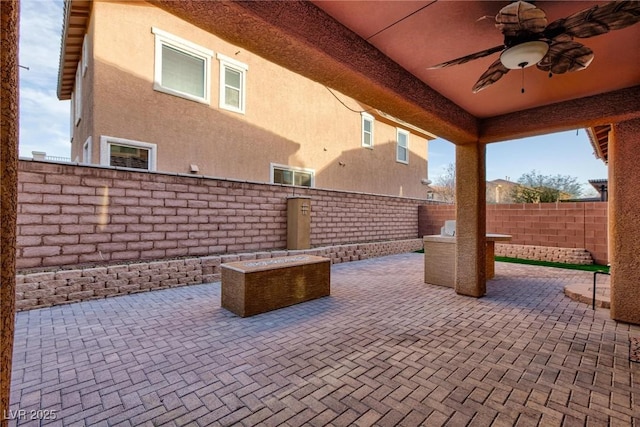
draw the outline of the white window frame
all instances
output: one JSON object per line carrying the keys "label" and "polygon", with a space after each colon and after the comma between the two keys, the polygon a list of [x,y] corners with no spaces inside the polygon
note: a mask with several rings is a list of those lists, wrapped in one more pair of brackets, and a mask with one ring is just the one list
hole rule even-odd
{"label": "white window frame", "polygon": [[[218,53],[217,58],[220,63],[220,84],[219,107],[223,109],[243,114],[245,114],[246,108],[246,77],[248,69],[248,65],[222,54]],[[240,105],[239,107],[227,104],[225,86],[226,88],[225,73],[226,68],[237,72],[241,74],[240,82],[241,86],[239,95]]]}
{"label": "white window frame", "polygon": [[82,76],[84,77],[88,68],[88,39],[87,34],[85,34],[83,40],[82,51],[82,55],[81,59],[82,63]]}
{"label": "white window frame", "polygon": [[[155,171],[157,163],[157,146],[156,144],[120,138],[102,135],[100,138],[100,164],[104,166],[111,166],[110,161],[110,147],[112,144],[137,148],[149,149],[149,171]],[[143,168],[138,170],[144,170]]]}
{"label": "white window frame", "polygon": [[275,163],[270,163],[270,183],[275,184],[286,185],[291,186],[295,186],[295,184],[282,184],[274,182],[274,172],[276,168],[291,171],[295,173],[296,171],[310,174],[311,178],[311,182],[310,186],[305,188],[315,188],[315,170],[311,169],[293,166],[286,165]]}
{"label": "white window frame", "polygon": [[[396,140],[396,161],[400,163],[407,164],[409,163],[409,146],[410,132],[400,128],[395,128],[397,129]],[[406,137],[406,145],[402,145],[400,139],[401,134]],[[405,160],[401,159],[400,156],[401,149],[404,150],[406,158]]]}
{"label": "white window frame", "polygon": [[[362,111],[361,116],[361,144],[363,147],[372,149],[374,145],[374,131],[375,119],[372,115]],[[367,133],[365,129],[365,122],[368,121],[371,123],[371,129],[369,133],[370,135],[370,144],[365,144],[365,136]]]}
{"label": "white window frame", "polygon": [[[214,53],[213,51],[157,28],[153,26],[151,30],[155,37],[154,83],[153,88],[157,91],[183,98],[209,105],[210,104],[211,82],[211,59]],[[162,85],[162,46],[167,46],[186,54],[203,60],[205,69],[204,74],[205,79],[204,84],[204,96],[201,97],[170,88]]]}
{"label": "white window frame", "polygon": [[75,80],[75,88],[74,93],[75,97],[74,102],[74,125],[78,126],[81,120],[82,110],[82,64],[80,60],[77,65]]}
{"label": "white window frame", "polygon": [[70,140],[72,143],[74,139],[75,129],[75,92],[73,91],[71,92],[70,105]]}
{"label": "white window frame", "polygon": [[92,162],[92,138],[93,137],[89,136],[83,145],[82,152],[82,163],[87,164],[91,164]]}

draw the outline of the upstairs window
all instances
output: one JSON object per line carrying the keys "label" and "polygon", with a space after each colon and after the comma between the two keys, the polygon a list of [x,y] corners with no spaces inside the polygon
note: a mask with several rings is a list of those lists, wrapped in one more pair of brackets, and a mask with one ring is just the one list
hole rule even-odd
{"label": "upstairs window", "polygon": [[75,89],[73,94],[74,102],[73,101],[74,109],[74,126],[76,126],[80,123],[82,112],[82,65],[80,61],[77,66],[75,80]]}
{"label": "upstairs window", "polygon": [[246,73],[248,69],[248,65],[221,54],[217,54],[217,58],[220,62],[220,108],[245,114]]}
{"label": "upstairs window", "polygon": [[210,65],[213,52],[210,50],[153,27],[152,32],[155,36],[155,60],[154,89],[166,93],[206,104],[210,104]]}
{"label": "upstairs window", "polygon": [[82,75],[85,76],[88,68],[88,59],[89,55],[88,50],[89,50],[88,45],[88,36],[89,35],[85,34],[83,40],[82,51],[82,55],[81,59],[82,63]]}
{"label": "upstairs window", "polygon": [[371,115],[363,112],[361,113],[362,119],[362,147],[372,148],[374,141],[374,117]]}
{"label": "upstairs window", "polygon": [[409,160],[409,152],[408,148],[409,144],[409,132],[398,128],[397,131],[397,156],[396,158],[397,162],[408,164]]}

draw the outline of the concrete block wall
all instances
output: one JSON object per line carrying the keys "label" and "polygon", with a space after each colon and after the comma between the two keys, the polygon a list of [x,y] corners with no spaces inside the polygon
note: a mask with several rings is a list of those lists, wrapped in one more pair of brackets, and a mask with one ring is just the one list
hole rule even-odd
{"label": "concrete block wall", "polygon": [[446,220],[455,220],[456,217],[455,206],[450,204],[434,204],[432,205],[424,205],[420,207],[418,212],[419,220],[419,237],[422,237],[426,235],[433,235],[440,234],[441,228],[444,224]]}
{"label": "concrete block wall", "polygon": [[600,264],[608,264],[607,235],[607,202],[569,202],[565,203],[487,205],[487,230],[514,235],[511,243],[527,245],[572,248],[585,248],[591,253],[594,260]]}
{"label": "concrete block wall", "polygon": [[66,266],[89,265],[108,265],[124,262],[206,256],[218,254],[281,250],[286,248],[286,197],[294,194],[312,197],[312,247],[343,244],[412,239],[418,237],[418,208],[425,200],[367,194],[254,183],[187,175],[142,172],[103,167],[20,160],[19,165],[19,199],[17,265],[19,271],[53,269]]}
{"label": "concrete block wall", "polygon": [[[571,248],[583,248],[589,251],[594,261],[599,264],[608,264],[607,227],[608,227],[607,202],[569,202],[565,203],[517,204],[495,204],[487,205],[487,232],[513,235],[510,244]],[[424,205],[419,208],[419,235],[439,234],[445,219],[455,219],[455,209],[453,205]]]}
{"label": "concrete block wall", "polygon": [[588,250],[581,248],[569,248],[542,246],[528,245],[503,244],[497,243],[495,247],[495,255],[500,256],[523,259],[547,261],[572,264],[587,265],[593,264],[593,258]]}
{"label": "concrete block wall", "polygon": [[17,276],[16,297],[16,310],[25,310],[147,291],[189,285],[219,281],[221,276],[220,267],[222,263],[294,255],[305,254],[328,257],[333,264],[366,259],[374,257],[414,251],[422,248],[422,239],[409,239],[394,241],[330,246],[305,250],[289,251],[285,250],[216,255],[175,260],[143,262],[106,266],[77,268],[43,272],[22,273]]}

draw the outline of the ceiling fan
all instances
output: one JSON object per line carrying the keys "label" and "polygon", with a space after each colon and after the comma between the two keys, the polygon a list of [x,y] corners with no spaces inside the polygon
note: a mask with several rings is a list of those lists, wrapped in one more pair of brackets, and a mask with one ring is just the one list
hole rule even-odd
{"label": "ceiling fan", "polygon": [[582,70],[588,67],[594,56],[592,50],[580,43],[573,41],[573,38],[587,38],[624,28],[640,22],[640,1],[615,1],[597,5],[557,20],[547,25],[546,15],[544,11],[530,3],[523,1],[514,2],[502,8],[495,17],[496,27],[504,34],[504,44],[429,67],[429,69],[438,69],[461,64],[490,55],[497,52],[502,52],[499,59],[493,62],[472,88],[474,94],[494,83],[511,69],[522,69],[535,65],[541,70],[547,72],[551,75]]}

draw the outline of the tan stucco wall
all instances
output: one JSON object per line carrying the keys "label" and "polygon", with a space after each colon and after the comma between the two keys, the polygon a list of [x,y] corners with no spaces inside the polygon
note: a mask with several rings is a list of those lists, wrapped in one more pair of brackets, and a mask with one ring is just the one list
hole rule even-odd
{"label": "tan stucco wall", "polygon": [[638,195],[638,183],[640,183],[640,167],[637,160],[637,154],[640,143],[640,118],[626,122],[614,124],[612,135],[609,145],[609,218],[613,219],[609,223],[611,274],[611,317],[617,320],[640,325],[640,205]]}
{"label": "tan stucco wall", "polygon": [[456,258],[456,280],[455,289],[458,294],[477,297],[485,296],[486,290],[486,184],[486,148],[484,144],[479,143],[475,145],[456,145]]}
{"label": "tan stucco wall", "polygon": [[[147,3],[95,2],[90,23],[92,62],[85,78],[85,93],[91,93],[93,99],[85,98],[84,106],[93,110],[82,117],[92,118],[93,162],[99,163],[100,135],[157,144],[157,170],[188,173],[190,164],[198,164],[200,174],[264,182],[270,181],[270,163],[314,169],[316,187],[426,198],[426,187],[419,181],[427,176],[427,139],[411,131],[409,146],[410,156],[408,165],[396,162],[396,125],[376,115],[374,133],[375,141],[373,150],[361,146],[361,115],[346,108],[324,86],[289,71],[245,50],[230,44]],[[151,27],[155,27],[214,51],[211,66],[211,104],[206,105],[153,90],[154,66],[154,38]],[[248,65],[245,115],[219,109],[219,61],[214,57],[218,52]],[[335,93],[349,108],[359,111],[369,108],[341,94]],[[86,136],[74,140],[73,154],[78,156]]]}

